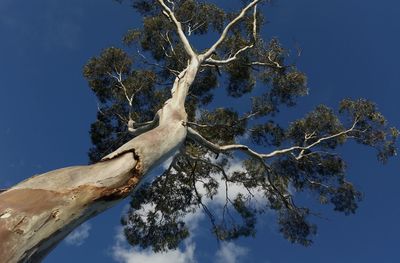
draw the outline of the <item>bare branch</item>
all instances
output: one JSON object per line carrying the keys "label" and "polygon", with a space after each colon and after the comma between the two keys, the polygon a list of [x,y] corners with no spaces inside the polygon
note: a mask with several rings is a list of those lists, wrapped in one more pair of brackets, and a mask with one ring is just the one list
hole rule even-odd
{"label": "bare branch", "polygon": [[238,50],[234,55],[229,57],[228,59],[222,60],[216,60],[210,57],[205,60],[206,62],[214,65],[222,65],[227,64],[237,59],[240,54],[254,47],[255,44],[257,39],[257,5],[254,6],[253,19],[253,39],[251,44],[244,47]]}
{"label": "bare branch", "polygon": [[[299,148],[302,150],[298,156],[297,155],[296,159],[301,159],[304,155],[304,150],[308,150],[324,141],[326,141],[340,136],[345,135],[349,133],[354,130],[356,125],[358,122],[357,118],[353,123],[352,127],[346,130],[329,136],[323,137],[319,139],[313,143],[307,146]],[[313,136],[314,136],[314,134],[310,135]],[[306,137],[307,139],[307,134]]]}
{"label": "bare branch", "polygon": [[193,27],[193,29],[189,23],[188,27],[188,35],[190,36],[193,32],[197,30],[206,23],[205,21],[201,23],[196,23]]}
{"label": "bare branch", "polygon": [[272,59],[271,55],[272,55],[271,51],[268,52],[268,57],[267,57],[270,62],[274,64],[277,68],[282,68],[284,67],[277,62]]}
{"label": "bare branch", "polygon": [[217,60],[212,58],[208,58],[206,61],[206,63],[212,64],[215,65],[224,65],[229,63],[237,59],[239,54],[240,54],[245,51],[252,48],[255,45],[253,44],[246,46],[237,51],[235,54],[227,59],[223,60]]}
{"label": "bare branch", "polygon": [[134,94],[131,95],[133,96],[128,96],[128,94],[127,89],[122,80],[122,73],[118,71],[115,69],[117,75],[111,74],[113,73],[107,72],[107,74],[112,78],[113,78],[117,81],[119,85],[118,87],[123,90],[126,99],[127,99],[129,106],[133,107],[132,106],[132,102],[131,97],[133,97]]}
{"label": "bare branch", "polygon": [[216,154],[233,150],[239,150],[244,152],[254,157],[259,158],[264,158],[260,154],[250,149],[248,146],[239,144],[234,144],[230,145],[220,146],[211,142],[206,139],[200,134],[192,128],[188,127],[188,138],[189,138],[203,146],[209,149]]}
{"label": "bare branch", "polygon": [[286,67],[281,65],[277,62],[272,60],[268,57],[268,60],[269,58],[270,62],[265,62],[255,61],[250,63],[250,65],[255,66],[267,66],[271,67],[271,66],[281,69],[285,68]]}
{"label": "bare branch", "polygon": [[129,119],[128,124],[128,130],[131,135],[137,136],[154,128],[158,125],[159,119],[159,112],[157,112],[153,120],[148,122],[142,123],[136,123],[131,119]]}
{"label": "bare branch", "polygon": [[175,4],[173,0],[168,0],[166,1],[172,5],[172,9],[174,12],[175,6]]}
{"label": "bare branch", "polygon": [[329,191],[332,190],[332,187],[328,185],[312,180],[310,180],[310,179],[306,177],[305,179],[312,185],[316,185],[326,189]]}
{"label": "bare branch", "polygon": [[[170,39],[169,35],[169,31],[167,31],[165,35],[164,37],[164,35],[160,33],[160,36],[167,42],[168,42],[169,45],[172,53],[176,55],[174,47]],[[167,57],[171,57],[171,55],[167,54],[167,52],[164,47],[165,46],[161,45],[162,49],[164,50],[165,54]]]}
{"label": "bare branch", "polygon": [[259,161],[262,166],[267,172],[267,178],[268,182],[275,194],[279,196],[281,200],[284,204],[286,208],[291,210],[299,214],[299,209],[294,203],[292,195],[288,193],[282,193],[277,187],[272,180],[271,176],[274,172],[268,164],[264,160],[267,155],[265,154],[260,154],[254,151],[247,146],[238,144],[234,145],[219,146],[207,140],[203,137],[196,131],[188,127],[188,136],[193,140],[208,148],[213,152],[218,153],[227,151],[232,150],[239,150],[252,157]]}
{"label": "bare branch", "polygon": [[[148,60],[145,55],[140,52],[140,50],[137,50],[137,51],[139,55],[143,60],[144,63],[148,65],[157,67],[162,69],[167,70],[173,74],[173,75],[178,76],[180,72],[178,70],[172,69],[168,67],[163,66],[157,63],[153,63]],[[170,85],[169,83],[168,85]]]}
{"label": "bare branch", "polygon": [[227,37],[228,33],[232,27],[242,19],[248,11],[249,10],[257,5],[261,0],[253,0],[252,2],[248,4],[245,8],[242,9],[238,16],[231,21],[225,28],[222,33],[220,37],[211,47],[207,52],[202,55],[202,58],[205,60],[211,57],[211,56],[221,44],[225,39]]}
{"label": "bare branch", "polygon": [[206,139],[200,134],[192,128],[188,127],[188,137],[203,146],[218,154],[218,153],[230,151],[234,150],[238,150],[243,152],[253,157],[260,159],[266,159],[274,157],[280,155],[292,152],[296,150],[301,150],[300,154],[294,157],[299,160],[303,157],[304,150],[308,150],[316,146],[322,142],[339,137],[340,136],[345,135],[349,133],[355,129],[355,125],[357,124],[357,119],[353,124],[351,128],[335,134],[329,136],[323,137],[311,144],[306,146],[293,146],[288,148],[276,150],[270,153],[264,154],[258,153],[248,147],[248,146],[240,144],[236,144],[220,146],[211,142]]}
{"label": "bare branch", "polygon": [[255,61],[252,62],[247,65],[256,66],[263,66],[274,67],[278,69],[283,69],[288,67],[289,66],[284,66],[279,63],[280,62],[275,61],[272,57],[272,52],[270,51],[269,50],[267,58],[268,60],[267,62]]}
{"label": "bare branch", "polygon": [[247,146],[238,144],[234,145],[219,146],[207,140],[194,130],[188,127],[188,136],[195,141],[208,148],[213,152],[218,153],[227,151],[232,150],[239,150],[252,157],[259,161],[263,166],[266,171],[268,171],[267,175],[267,179],[269,184],[272,188],[281,198],[287,208],[290,209],[291,205],[285,197],[274,184],[271,178],[271,174],[272,170],[264,161],[263,155],[256,152],[252,150]]}
{"label": "bare branch", "polygon": [[197,57],[197,55],[193,50],[182,28],[181,24],[177,19],[173,11],[165,4],[164,0],[157,0],[163,9],[164,13],[175,25],[178,35],[180,39],[183,44],[185,50],[190,57],[193,58]]}
{"label": "bare branch", "polygon": [[[127,121],[128,119],[128,131],[132,132],[131,131],[129,122],[130,123],[134,121],[131,119],[133,103],[133,100],[137,93],[140,92],[143,87],[143,85],[141,85],[135,90],[137,91],[132,92],[131,96],[128,95],[128,91],[126,86],[124,84],[122,78],[122,72],[117,70],[115,67],[114,69],[117,75],[115,75],[109,72],[107,72],[108,75],[113,78],[117,81],[119,86],[118,87],[123,90],[124,94],[129,106],[129,111]],[[124,121],[125,119],[117,113],[116,113],[120,118],[120,119]]]}

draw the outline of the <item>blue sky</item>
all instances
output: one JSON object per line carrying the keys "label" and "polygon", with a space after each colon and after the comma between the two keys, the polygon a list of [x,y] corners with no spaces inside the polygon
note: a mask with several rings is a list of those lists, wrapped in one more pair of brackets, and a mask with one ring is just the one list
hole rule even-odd
{"label": "blue sky", "polygon": [[[0,0],[0,121],[0,187],[7,187],[29,176],[62,167],[87,163],[87,152],[90,146],[89,125],[95,118],[97,102],[82,76],[82,67],[88,59],[110,45],[118,46],[122,35],[128,28],[138,26],[141,19],[128,7],[109,0],[36,0]],[[343,154],[348,160],[348,176],[365,195],[356,215],[344,216],[323,208],[327,219],[314,219],[320,227],[314,245],[308,248],[290,244],[281,237],[271,215],[263,217],[256,239],[242,239],[234,243],[218,245],[210,235],[208,226],[197,219],[193,220],[195,235],[178,251],[162,255],[154,255],[146,251],[128,250],[119,234],[119,221],[125,202],[90,221],[53,251],[45,262],[157,262],[275,263],[298,262],[386,262],[399,262],[398,246],[400,214],[398,191],[400,161],[397,157],[384,166],[376,163],[374,152],[353,144],[343,150]],[[399,104],[400,62],[400,1],[345,0],[326,1],[314,0],[277,0],[273,7],[264,7],[269,21],[263,32],[266,38],[277,36],[288,47],[297,45],[302,48],[302,55],[298,60],[298,65],[309,77],[310,96],[299,101],[299,107],[283,112],[291,116],[300,116],[318,104],[324,103],[334,107],[344,97],[365,97],[375,101],[393,125],[400,126]],[[220,0],[224,4],[240,1]]]}

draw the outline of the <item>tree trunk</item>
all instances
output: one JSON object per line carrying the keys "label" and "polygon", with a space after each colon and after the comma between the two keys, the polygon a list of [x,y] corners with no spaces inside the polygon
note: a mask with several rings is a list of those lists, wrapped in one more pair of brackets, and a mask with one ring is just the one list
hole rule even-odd
{"label": "tree trunk", "polygon": [[134,139],[127,144],[130,148],[119,153],[111,158],[92,165],[70,167],[53,171],[33,177],[0,194],[0,257],[3,262],[38,262],[65,237],[75,228],[88,219],[102,212],[130,194],[150,168],[161,161],[163,157],[174,151],[182,142],[187,133],[185,128],[179,121],[165,127],[160,126],[153,130]]}
{"label": "tree trunk", "polygon": [[106,157],[100,162],[92,165],[68,167],[32,177],[18,184],[4,192],[0,192],[0,257],[3,262],[39,262],[64,238],[75,228],[85,221],[109,208],[130,194],[149,170],[177,151],[185,140],[187,131],[184,124],[187,120],[184,103],[188,89],[192,83],[198,70],[199,61],[195,58],[176,80],[172,89],[172,96],[158,113],[159,117],[159,125],[155,128],[136,137]]}
{"label": "tree trunk", "polygon": [[[237,22],[243,18],[247,11],[256,5],[260,0],[254,0],[245,7],[225,28],[220,37],[206,53],[199,55],[193,50],[182,28],[181,23],[177,20],[173,11],[162,0],[158,0],[163,12],[175,26],[178,35],[189,58],[188,65],[176,78],[171,90],[172,96],[157,113],[159,122],[156,128],[141,129],[142,134],[128,142],[112,153],[105,157],[97,164],[64,168],[32,177],[5,191],[0,190],[0,258],[2,262],[39,262],[65,237],[75,228],[88,219],[102,212],[124,198],[128,196],[150,170],[179,149],[184,142],[187,134],[185,104],[189,88],[192,84],[202,63],[207,62],[224,64],[234,60],[239,53],[251,48],[253,44],[241,49],[232,57],[223,61],[214,60],[210,57],[225,39],[229,31]],[[254,17],[254,35],[256,30]]]}

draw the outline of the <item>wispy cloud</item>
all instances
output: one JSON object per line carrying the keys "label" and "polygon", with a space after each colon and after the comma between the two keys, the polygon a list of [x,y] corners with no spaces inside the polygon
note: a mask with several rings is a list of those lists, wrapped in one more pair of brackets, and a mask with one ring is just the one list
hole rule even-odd
{"label": "wispy cloud", "polygon": [[126,263],[148,262],[155,263],[195,263],[197,262],[194,257],[195,245],[191,240],[187,241],[182,249],[174,250],[169,251],[165,253],[155,253],[150,249],[146,249],[144,250],[127,246],[122,232],[122,228],[120,228],[116,237],[116,242],[112,249],[112,253],[113,257],[117,262]]}
{"label": "wispy cloud", "polygon": [[[218,193],[211,199],[205,199],[203,202],[208,205],[224,205],[226,201],[226,194],[228,191],[228,197],[233,200],[239,193],[245,196],[248,195],[248,190],[240,184],[228,182],[226,185],[220,174],[211,174],[216,179],[219,185]],[[254,202],[255,200],[255,205],[263,205],[267,200],[262,190],[257,188],[252,190],[252,196]],[[229,167],[226,171],[227,174],[233,173],[234,171],[245,172],[245,170],[242,165],[242,161],[238,160],[233,160]],[[202,183],[198,183],[197,187],[202,195],[205,196],[206,192],[204,188]],[[228,187],[227,192],[226,190],[226,186]]]}
{"label": "wispy cloud", "polygon": [[[182,248],[162,253],[155,253],[150,249],[133,248],[128,245],[122,232],[122,228],[119,228],[116,238],[116,242],[112,248],[112,257],[116,262],[125,263],[147,262],[152,263],[197,263],[198,261],[195,255],[196,246],[194,240],[190,239],[185,242]],[[249,249],[235,244],[231,242],[223,242],[215,253],[214,263],[233,263],[246,262],[241,259],[249,253]]]}
{"label": "wispy cloud", "polygon": [[76,229],[67,236],[65,240],[66,244],[76,246],[81,246],[89,236],[89,232],[91,228],[91,225],[88,223],[84,223]]}
{"label": "wispy cloud", "polygon": [[225,243],[222,243],[219,250],[217,251],[216,256],[216,263],[238,263],[240,258],[241,257],[245,256],[249,251],[248,249],[240,246],[233,243],[223,242]]}

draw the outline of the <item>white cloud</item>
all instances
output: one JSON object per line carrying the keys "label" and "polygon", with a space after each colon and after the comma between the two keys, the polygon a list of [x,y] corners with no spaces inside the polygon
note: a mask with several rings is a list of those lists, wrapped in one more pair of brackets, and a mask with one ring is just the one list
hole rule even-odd
{"label": "white cloud", "polygon": [[112,249],[112,255],[114,259],[118,262],[125,263],[136,263],[140,262],[159,263],[197,263],[194,257],[195,245],[191,240],[187,241],[182,249],[173,250],[163,253],[155,253],[150,249],[145,249],[131,248],[126,244],[125,239],[122,232],[122,228],[119,228],[115,243]]}
{"label": "white cloud", "polygon": [[[200,224],[206,217],[201,209],[197,209],[194,213],[190,213],[185,216],[184,220],[190,231],[191,235],[189,239],[184,244],[180,249],[169,251],[165,253],[155,253],[148,249],[133,248],[128,245],[122,232],[122,227],[118,229],[115,243],[112,249],[112,256],[117,262],[124,263],[149,262],[150,263],[193,263],[197,262],[195,256],[195,242],[196,234],[203,225]],[[234,244],[229,242],[223,242],[217,251],[213,262],[218,263],[238,263],[240,258],[248,253],[249,249]],[[211,206],[218,205],[224,205],[226,201],[225,190],[225,183],[219,173],[213,175],[219,183],[219,189],[218,193],[212,200],[206,198],[203,200],[204,204]],[[229,190],[229,197],[234,198],[239,193],[246,195],[249,193],[240,184],[228,184]],[[254,198],[258,204],[265,204],[265,197],[261,191],[253,191]],[[243,170],[241,163],[242,162],[238,161],[233,163],[227,171],[227,173]],[[146,216],[147,212],[154,209],[154,204],[147,204],[138,211],[141,216]],[[205,195],[205,190],[199,183],[198,189],[201,194]],[[162,165],[165,167],[167,162]]]}
{"label": "white cloud", "polygon": [[[204,202],[207,205],[211,204],[216,205],[224,205],[226,201],[226,187],[225,182],[222,178],[221,174],[211,174],[215,178],[219,184],[218,193],[214,196],[212,200],[210,199],[205,199]],[[249,194],[247,190],[240,184],[232,183],[228,182],[227,187],[228,185],[228,197],[233,200],[239,193],[245,196]],[[253,196],[252,196],[255,206],[259,205],[263,206],[267,201],[263,192],[262,189],[253,189],[252,192]],[[226,171],[227,175],[235,171],[240,171],[245,172],[245,170],[242,166],[242,161],[237,160],[232,163]],[[207,191],[202,187],[202,183],[197,183],[197,188],[199,189],[200,193],[204,195]]]}
{"label": "white cloud", "polygon": [[200,109],[196,109],[195,114],[195,119],[196,121],[200,120],[201,114],[201,110]]}
{"label": "white cloud", "polygon": [[89,232],[91,228],[91,225],[88,223],[83,223],[82,225],[77,228],[67,236],[65,240],[66,244],[76,246],[81,246],[89,236]]}
{"label": "white cloud", "polygon": [[164,161],[163,161],[161,166],[163,170],[162,171],[166,170],[167,169],[168,169],[172,162],[175,156],[179,153],[179,149],[173,152],[168,156],[165,159],[164,157]]}
{"label": "white cloud", "polygon": [[185,216],[184,221],[185,223],[188,227],[192,237],[194,236],[196,231],[199,226],[200,222],[205,218],[205,215],[201,209],[197,209],[194,213],[190,213],[186,215]]}
{"label": "white cloud", "polygon": [[234,244],[235,243],[226,243],[226,242],[221,244],[220,249],[217,251],[216,256],[216,263],[238,263],[239,258],[246,255],[249,251],[248,249]]}
{"label": "white cloud", "polygon": [[244,134],[236,137],[237,142],[241,144],[246,144],[248,141],[250,137],[250,132],[248,131],[247,130]]}

